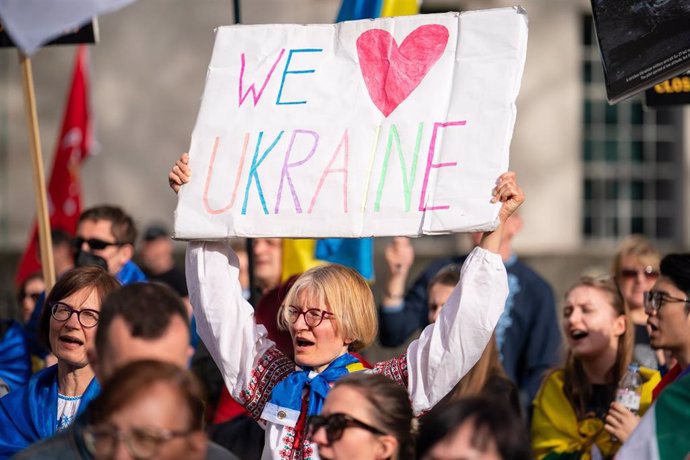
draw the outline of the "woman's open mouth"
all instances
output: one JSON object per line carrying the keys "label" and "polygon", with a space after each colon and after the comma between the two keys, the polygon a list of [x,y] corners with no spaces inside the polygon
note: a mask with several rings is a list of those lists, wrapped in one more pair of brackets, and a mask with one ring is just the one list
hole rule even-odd
{"label": "woman's open mouth", "polygon": [[570,338],[575,341],[578,341],[587,337],[588,336],[588,332],[581,330],[579,330],[575,329],[577,330],[571,330],[570,333]]}
{"label": "woman's open mouth", "polygon": [[63,344],[67,346],[67,348],[76,348],[81,346],[84,345],[84,342],[76,337],[65,335],[59,337],[59,341]]}
{"label": "woman's open mouth", "polygon": [[295,349],[304,350],[309,348],[310,347],[315,345],[316,344],[312,341],[302,338],[296,338],[295,341]]}

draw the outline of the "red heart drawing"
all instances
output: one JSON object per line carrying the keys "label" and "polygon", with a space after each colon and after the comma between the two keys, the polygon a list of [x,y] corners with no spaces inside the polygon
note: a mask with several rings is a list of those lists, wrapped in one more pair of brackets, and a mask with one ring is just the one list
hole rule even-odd
{"label": "red heart drawing", "polygon": [[447,44],[449,33],[446,27],[432,24],[420,26],[410,33],[399,47],[391,34],[381,29],[372,29],[360,34],[356,43],[361,71],[371,99],[386,118],[399,104],[404,101],[419,84],[441,56]]}

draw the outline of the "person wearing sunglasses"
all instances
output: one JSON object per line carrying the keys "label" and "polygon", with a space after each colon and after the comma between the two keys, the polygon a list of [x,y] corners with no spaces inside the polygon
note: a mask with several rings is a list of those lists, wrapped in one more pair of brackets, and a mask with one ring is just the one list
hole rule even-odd
{"label": "person wearing sunglasses", "polygon": [[100,267],[81,267],[67,272],[57,282],[47,296],[40,323],[40,338],[57,359],[57,363],[33,375],[27,385],[11,392],[0,400],[0,458],[8,457],[38,440],[52,436],[56,431],[66,428],[98,392],[99,387],[87,357],[87,349],[92,345],[99,320],[100,305],[106,296],[120,287],[118,280]]}
{"label": "person wearing sunglasses", "polygon": [[[531,426],[532,443],[535,459],[551,458],[612,458],[624,440],[629,436],[638,422],[638,417],[619,403],[614,402],[617,386],[631,361],[633,334],[627,307],[614,280],[610,276],[594,277],[581,277],[566,293],[563,311],[563,332],[569,347],[564,365],[550,373],[545,379],[533,403],[533,414]],[[645,368],[639,368],[643,381],[639,413],[644,413],[651,403],[651,391],[661,379],[658,371]]]}
{"label": "person wearing sunglasses", "polygon": [[77,266],[90,265],[100,265],[118,278],[122,285],[146,280],[144,273],[132,260],[137,231],[132,218],[119,207],[106,205],[102,205],[85,210],[80,216],[76,233],[76,237],[73,243],[75,252],[75,262]]}
{"label": "person wearing sunglasses", "polygon": [[676,364],[665,374],[662,380],[654,390],[655,399],[662,391],[666,387],[690,371],[690,254],[670,254],[663,258],[660,265],[660,276],[651,289],[645,293],[644,307],[648,316],[647,323],[650,329],[650,344],[654,349],[667,351],[676,360]]}
{"label": "person wearing sunglasses", "polygon": [[[333,384],[344,376],[364,369],[363,364],[352,354],[368,346],[376,338],[377,324],[376,305],[369,285],[356,271],[336,264],[320,266],[307,271],[298,278],[288,292],[278,315],[279,323],[290,332],[293,341],[294,357],[285,356],[267,336],[266,329],[255,324],[253,307],[244,300],[238,278],[239,261],[225,241],[195,241],[188,243],[186,270],[191,302],[195,309],[198,332],[220,368],[231,395],[247,409],[249,413],[265,427],[265,442],[263,458],[317,458],[316,447],[306,436],[307,417],[320,414],[324,400]],[[422,413],[442,399],[479,359],[503,310],[508,293],[506,272],[499,253],[504,222],[523,202],[524,196],[512,171],[499,176],[489,201],[500,204],[497,229],[484,235],[480,244],[467,259],[459,282],[436,323],[431,325],[398,357],[375,365],[373,371],[387,376],[406,388],[415,413]]]}
{"label": "person wearing sunglasses", "polygon": [[17,298],[20,309],[21,319],[23,323],[27,323],[30,319],[40,295],[45,291],[45,285],[42,274],[39,272],[30,275],[22,282],[18,291]]}
{"label": "person wearing sunglasses", "polygon": [[643,366],[654,369],[665,371],[666,359],[663,352],[652,349],[647,325],[647,314],[644,307],[644,292],[651,290],[659,275],[660,254],[649,239],[641,235],[634,234],[627,237],[622,240],[612,261],[611,272],[615,278],[628,309],[634,329],[634,343],[633,360]]}
{"label": "person wearing sunglasses", "polygon": [[320,457],[335,460],[361,459],[366,460],[412,460],[414,456],[414,418],[408,395],[404,388],[388,378],[381,375],[362,372],[349,375],[337,381],[325,400],[321,415],[311,416],[308,421],[308,439],[317,445]]}
{"label": "person wearing sunglasses", "polygon": [[[105,205],[90,208],[82,212],[79,218],[76,235],[72,242],[72,249],[74,253],[74,263],[76,267],[89,266],[99,266],[106,270],[122,284],[146,281],[146,277],[142,270],[131,260],[134,254],[134,245],[137,234],[136,228],[131,217],[118,207]],[[43,299],[39,298],[36,308],[26,326],[26,331],[34,348],[33,352],[42,358],[46,357],[47,352],[39,344],[39,316],[44,304]],[[52,357],[48,357],[47,361],[52,361]]]}

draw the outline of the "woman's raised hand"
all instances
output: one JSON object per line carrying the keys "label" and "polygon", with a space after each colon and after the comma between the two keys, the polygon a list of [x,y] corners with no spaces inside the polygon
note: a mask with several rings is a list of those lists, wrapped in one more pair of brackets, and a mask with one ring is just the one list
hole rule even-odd
{"label": "woman's raised hand", "polygon": [[492,192],[493,196],[491,200],[492,203],[501,202],[502,206],[499,212],[500,223],[504,223],[519,207],[523,203],[525,199],[524,193],[519,185],[517,184],[516,173],[512,171],[508,171],[497,178],[496,186]]}
{"label": "woman's raised hand", "polygon": [[183,153],[170,171],[168,178],[169,185],[174,192],[178,193],[181,186],[189,182],[191,175],[191,169],[189,166],[189,157],[188,153]]}

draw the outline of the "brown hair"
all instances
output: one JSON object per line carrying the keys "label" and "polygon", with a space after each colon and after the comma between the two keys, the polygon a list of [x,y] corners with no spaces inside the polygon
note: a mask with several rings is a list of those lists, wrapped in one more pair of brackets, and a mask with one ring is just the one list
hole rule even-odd
{"label": "brown hair", "polygon": [[49,336],[50,329],[51,305],[54,302],[60,301],[83,289],[88,289],[89,293],[94,290],[96,290],[100,304],[102,304],[105,298],[112,292],[116,290],[121,286],[118,280],[112,275],[102,268],[97,266],[86,266],[69,270],[61,276],[46,297],[41,314],[39,325],[39,340],[51,351]]}
{"label": "brown hair", "polygon": [[469,397],[443,405],[437,405],[427,414],[421,418],[420,431],[417,442],[417,459],[423,459],[438,443],[454,439],[457,435],[458,429],[467,424],[472,428],[472,434],[469,441],[470,445],[485,454],[494,444],[500,459],[525,460],[534,458],[530,451],[529,438],[521,419],[504,404],[497,400],[484,397]]}
{"label": "brown hair", "polygon": [[109,329],[115,318],[120,317],[125,321],[132,337],[136,337],[148,340],[158,339],[167,331],[173,318],[178,315],[189,328],[190,319],[181,297],[168,286],[153,282],[148,283],[132,283],[125,286],[106,298],[102,303],[99,324],[95,337],[95,347],[98,356],[104,356],[109,344]]}
{"label": "brown hair", "polygon": [[347,386],[359,392],[368,402],[373,409],[369,412],[374,421],[374,426],[382,431],[395,437],[398,442],[398,452],[392,458],[398,460],[410,460],[414,458],[415,434],[413,429],[414,425],[414,416],[409,397],[405,388],[383,375],[364,372],[350,374],[336,382],[333,388]]}
{"label": "brown hair", "polygon": [[21,306],[24,299],[26,295],[26,288],[28,284],[32,281],[37,280],[43,281],[43,276],[42,272],[38,271],[39,272],[34,272],[28,275],[21,283],[19,288],[17,292],[17,303]]}
{"label": "brown hair", "polygon": [[460,279],[461,265],[455,264],[449,264],[440,269],[428,284],[428,290],[430,290],[434,285],[439,284],[446,286],[456,286]]}
{"label": "brown hair", "polygon": [[105,422],[111,415],[134,401],[141,394],[158,384],[166,385],[175,391],[183,402],[189,413],[189,430],[198,431],[203,429],[204,402],[202,387],[197,378],[189,371],[180,368],[174,364],[151,360],[144,360],[130,363],[117,370],[110,379],[106,381],[99,396],[89,406],[91,421],[94,425]]}
{"label": "brown hair", "polygon": [[494,333],[477,363],[471,369],[458,383],[453,390],[451,398],[453,400],[469,396],[480,395],[490,377],[495,376],[507,378],[500,360],[496,338]]}
{"label": "brown hair", "polygon": [[105,220],[111,222],[111,231],[117,242],[123,244],[129,244],[134,245],[137,235],[137,231],[133,219],[120,208],[115,206],[103,205],[86,209],[79,217],[79,223],[87,220],[94,221]]}
{"label": "brown hair", "polygon": [[649,239],[642,235],[634,234],[626,237],[622,240],[612,261],[611,272],[613,276],[618,277],[621,269],[622,259],[628,256],[634,256],[641,264],[651,266],[653,270],[658,271],[661,257],[660,254]]}
{"label": "brown hair", "polygon": [[[624,314],[626,326],[625,331],[619,336],[615,363],[608,372],[607,379],[608,383],[617,383],[622,377],[632,359],[634,332],[627,307],[623,299],[619,289],[612,277],[592,277],[586,276],[581,278],[565,293],[565,299],[575,289],[579,287],[590,287],[601,291],[607,295],[611,306],[619,316]],[[585,374],[581,360],[569,350],[564,368],[564,393],[571,403],[579,420],[585,418],[587,401],[592,397],[592,386]]]}
{"label": "brown hair", "polygon": [[336,332],[341,333],[344,338],[353,340],[349,347],[349,351],[359,351],[372,343],[376,336],[378,327],[376,309],[373,295],[369,286],[364,278],[354,269],[335,264],[329,264],[315,267],[303,273],[295,282],[288,292],[277,316],[279,329],[287,330],[290,323],[286,317],[286,306],[293,305],[299,305],[299,295],[304,294],[315,299],[320,305],[301,305],[301,307],[328,309],[335,317]]}

